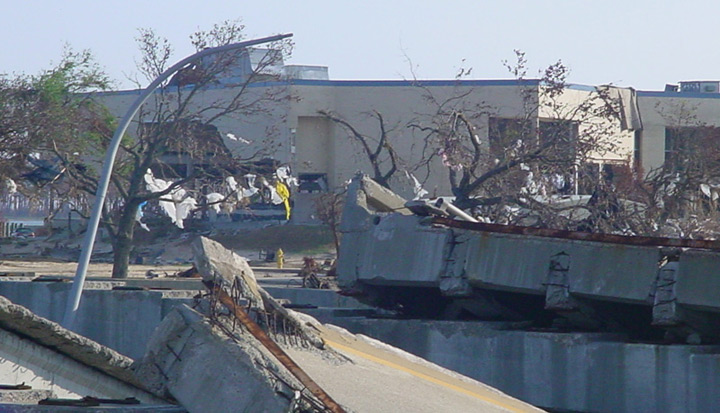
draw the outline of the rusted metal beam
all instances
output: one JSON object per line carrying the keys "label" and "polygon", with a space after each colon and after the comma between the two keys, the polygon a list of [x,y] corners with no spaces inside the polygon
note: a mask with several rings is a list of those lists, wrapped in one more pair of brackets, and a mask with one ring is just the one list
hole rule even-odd
{"label": "rusted metal beam", "polygon": [[593,233],[555,229],[538,228],[497,224],[467,222],[443,217],[433,217],[431,223],[438,225],[443,225],[449,227],[476,231],[555,238],[627,245],[640,246],[652,246],[720,250],[720,240],[704,240],[638,236],[627,236],[611,234]]}
{"label": "rusted metal beam", "polygon": [[336,402],[306,373],[272,340],[258,324],[253,321],[244,309],[237,305],[229,294],[209,281],[202,281],[208,288],[218,299],[240,322],[243,326],[275,356],[280,363],[284,366],[332,413],[345,413],[345,410]]}

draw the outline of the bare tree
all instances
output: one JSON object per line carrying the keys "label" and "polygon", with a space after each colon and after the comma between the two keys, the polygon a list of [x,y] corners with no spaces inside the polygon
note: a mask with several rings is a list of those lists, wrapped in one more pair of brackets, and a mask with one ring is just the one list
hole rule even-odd
{"label": "bare tree", "polygon": [[377,111],[373,111],[368,115],[376,120],[378,124],[378,129],[375,136],[371,136],[360,132],[355,126],[335,113],[321,110],[317,112],[323,116],[344,128],[347,132],[350,139],[355,143],[359,144],[372,169],[372,179],[384,187],[390,189],[390,181],[401,166],[402,161],[393,147],[389,136],[394,128],[388,128],[385,120],[382,114]]}
{"label": "bare tree", "polygon": [[434,109],[434,113],[419,116],[408,125],[423,136],[427,143],[426,161],[438,156],[448,169],[451,188],[457,204],[463,208],[484,207],[484,215],[498,221],[510,205],[536,209],[540,206],[533,195],[545,195],[569,193],[576,187],[578,175],[582,175],[584,165],[596,156],[611,152],[616,148],[618,105],[605,89],[597,88],[580,101],[567,102],[564,98],[567,88],[568,68],[559,61],[543,71],[539,79],[526,79],[527,65],[523,52],[516,52],[517,60],[513,66],[506,64],[517,81],[517,91],[521,103],[519,113],[510,118],[498,116],[498,108],[486,103],[473,100],[472,90],[462,91],[440,99],[425,87],[425,98]]}
{"label": "bare tree", "polygon": [[[162,200],[175,202],[179,190],[190,189],[199,182],[211,180],[219,181],[239,168],[239,163],[271,154],[274,149],[270,143],[259,145],[238,158],[231,156],[214,124],[217,120],[251,115],[258,116],[271,113],[272,107],[288,97],[287,92],[281,88],[251,88],[254,83],[279,78],[277,68],[292,47],[288,40],[271,44],[263,51],[243,50],[215,55],[186,67],[165,83],[139,113],[134,135],[123,140],[112,178],[113,192],[116,202],[103,210],[102,223],[110,234],[114,253],[113,278],[126,278],[138,208],[145,203]],[[138,70],[149,79],[153,79],[168,67],[172,53],[171,44],[150,30],[141,30],[138,39],[142,56]],[[244,36],[244,26],[234,21],[227,21],[207,31],[199,31],[191,36],[192,43],[198,50],[240,41]],[[56,154],[61,158],[69,176],[78,187],[93,194],[97,186],[97,166],[78,165],[64,147],[57,147]],[[169,183],[163,190],[155,192],[147,187],[146,176],[148,170]],[[250,53],[256,53],[251,70],[239,70],[239,62]],[[109,135],[105,135],[100,147],[107,144]],[[221,88],[222,93],[208,93]]]}
{"label": "bare tree", "polygon": [[336,257],[339,256],[339,248],[341,240],[341,234],[339,229],[343,206],[343,202],[346,195],[346,191],[339,191],[337,192],[328,192],[321,195],[315,199],[314,204],[318,219],[329,228],[332,234],[336,253]]}

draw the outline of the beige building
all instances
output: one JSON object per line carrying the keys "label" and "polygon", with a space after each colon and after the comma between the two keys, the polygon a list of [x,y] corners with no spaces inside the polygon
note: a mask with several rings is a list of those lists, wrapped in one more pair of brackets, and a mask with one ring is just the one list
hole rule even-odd
{"label": "beige building", "polygon": [[[370,163],[357,142],[352,140],[345,128],[322,115],[321,111],[328,112],[347,121],[358,131],[373,140],[380,135],[378,119],[372,115],[375,111],[383,116],[390,142],[402,159],[403,167],[411,170],[430,154],[431,149],[426,144],[423,133],[407,126],[412,123],[428,125],[438,112],[438,104],[455,105],[456,109],[474,113],[479,139],[488,145],[491,125],[526,117],[528,101],[540,108],[531,115],[540,133],[545,125],[562,118],[567,120],[574,109],[594,93],[593,87],[571,86],[552,105],[545,105],[542,88],[537,80],[516,80],[340,81],[328,80],[327,68],[312,66],[285,66],[286,80],[254,84],[248,89],[255,97],[271,93],[275,99],[259,111],[220,118],[214,123],[230,150],[239,155],[252,153],[264,146],[272,150],[266,155],[292,167],[293,172],[301,178],[323,176],[329,188],[340,186],[359,171],[370,172]],[[597,162],[629,162],[633,152],[633,131],[622,131],[619,126],[612,126],[613,149],[592,155]],[[431,173],[425,177],[422,171],[414,171],[431,195],[446,195],[450,193],[447,170],[438,160],[431,165]],[[138,90],[101,94],[102,101],[119,117],[138,95]],[[232,86],[224,85],[204,92],[195,103],[199,107],[235,93]],[[575,134],[580,133],[593,121],[584,119],[575,121]],[[408,182],[398,182],[400,188],[410,186]]]}
{"label": "beige building", "polygon": [[[562,94],[551,99],[543,93],[543,86],[536,80],[438,80],[420,81],[330,80],[325,66],[284,66],[284,80],[252,84],[248,89],[248,99],[257,99],[262,109],[220,118],[213,122],[231,152],[241,156],[265,149],[263,155],[289,165],[298,177],[323,178],[328,188],[340,186],[359,171],[370,172],[370,164],[358,143],[350,138],[347,129],[319,113],[325,111],[347,121],[359,132],[372,140],[378,138],[380,129],[375,113],[382,114],[391,144],[403,160],[403,167],[411,170],[429,154],[423,134],[407,124],[428,124],[438,111],[438,104],[454,105],[457,109],[477,114],[474,119],[480,140],[490,147],[492,126],[527,116],[528,99],[540,109],[530,113],[541,137],[543,127],[559,120],[571,120],[575,128],[572,132],[581,136],[607,120],[573,116],[574,111],[597,92],[594,86],[569,85]],[[717,82],[681,82],[679,87],[669,87],[664,92],[634,91],[630,89],[615,89],[621,109],[628,118],[604,127],[605,139],[610,144],[590,155],[590,161],[597,164],[624,164],[647,172],[662,166],[678,137],[672,131],[678,128],[719,126],[720,100]],[[449,195],[447,169],[438,161],[434,162],[426,179],[420,171],[415,172],[431,195]],[[99,95],[112,112],[120,116],[138,95],[140,91],[121,91]],[[203,92],[194,104],[201,108],[236,93],[232,82],[220,82],[216,88]],[[273,96],[265,102],[261,96]],[[409,183],[397,182],[401,188]]]}
{"label": "beige building", "polygon": [[[693,132],[713,133],[713,129],[720,127],[720,94],[718,86],[720,82],[716,81],[692,81],[682,82],[677,86],[668,85],[664,91],[638,91],[638,100],[642,118],[643,128],[637,135],[634,146],[638,162],[646,173],[662,167],[666,160],[671,160],[676,154],[678,147],[683,145],[682,139],[698,138]],[[710,146],[716,141],[720,143],[714,136],[710,136]]]}

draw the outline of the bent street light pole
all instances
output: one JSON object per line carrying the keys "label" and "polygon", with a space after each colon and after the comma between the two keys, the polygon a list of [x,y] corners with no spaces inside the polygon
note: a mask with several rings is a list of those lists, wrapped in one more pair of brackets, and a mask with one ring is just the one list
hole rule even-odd
{"label": "bent street light pole", "polygon": [[292,34],[282,34],[202,50],[180,61],[158,76],[141,94],[130,107],[115,131],[107,151],[100,180],[97,188],[95,203],[89,220],[83,247],[76,272],[71,292],[62,324],[65,328],[72,329],[73,322],[80,302],[86,274],[95,240],[101,214],[115,159],[121,140],[134,116],[142,105],[160,85],[164,81],[176,72],[190,63],[208,55],[245,48],[251,46],[281,40],[292,36]]}

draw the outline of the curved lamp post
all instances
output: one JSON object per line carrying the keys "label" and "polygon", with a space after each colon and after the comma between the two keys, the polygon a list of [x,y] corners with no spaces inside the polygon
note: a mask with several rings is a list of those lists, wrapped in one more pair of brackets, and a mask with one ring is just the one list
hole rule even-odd
{"label": "curved lamp post", "polygon": [[159,86],[165,80],[188,64],[208,55],[245,48],[251,46],[279,40],[293,36],[290,34],[282,34],[212,48],[208,48],[189,56],[175,64],[157,77],[141,94],[130,107],[115,131],[107,151],[100,180],[96,194],[95,203],[89,220],[83,247],[76,272],[71,292],[62,324],[65,328],[72,329],[76,313],[79,306],[87,270],[95,240],[100,218],[116,155],[122,138],[132,120],[141,106]]}

